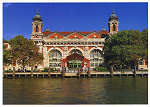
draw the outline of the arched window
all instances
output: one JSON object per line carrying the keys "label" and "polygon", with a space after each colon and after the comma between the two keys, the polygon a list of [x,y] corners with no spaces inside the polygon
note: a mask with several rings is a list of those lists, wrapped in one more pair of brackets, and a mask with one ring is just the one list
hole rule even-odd
{"label": "arched window", "polygon": [[38,25],[36,25],[36,32],[40,31],[39,30]]}
{"label": "arched window", "polygon": [[95,68],[101,65],[104,61],[103,54],[102,56],[102,51],[98,49],[95,49],[91,51],[90,54],[90,64],[91,68]]}
{"label": "arched window", "polygon": [[62,56],[61,52],[55,49],[49,52],[49,67],[52,68],[57,68],[55,69],[60,68],[61,64],[61,60]]}
{"label": "arched window", "polygon": [[114,23],[113,26],[113,31],[116,31],[116,27]]}

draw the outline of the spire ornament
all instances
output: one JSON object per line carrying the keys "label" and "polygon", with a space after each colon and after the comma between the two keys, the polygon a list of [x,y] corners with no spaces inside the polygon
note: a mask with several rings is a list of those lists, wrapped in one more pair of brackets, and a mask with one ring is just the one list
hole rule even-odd
{"label": "spire ornament", "polygon": [[48,24],[46,27],[46,31],[45,29],[46,32],[50,32],[49,27],[48,29]]}
{"label": "spire ornament", "polygon": [[105,27],[104,26],[103,24],[102,26],[102,31],[106,31]]}

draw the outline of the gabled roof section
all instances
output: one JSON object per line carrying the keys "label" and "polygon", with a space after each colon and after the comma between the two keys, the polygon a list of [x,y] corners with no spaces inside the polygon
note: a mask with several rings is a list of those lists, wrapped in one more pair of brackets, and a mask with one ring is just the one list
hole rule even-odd
{"label": "gabled roof section", "polygon": [[81,39],[85,36],[84,35],[78,32],[74,32],[72,33],[68,35],[67,34],[67,38],[72,39]]}
{"label": "gabled roof section", "polygon": [[79,32],[82,34],[86,36],[87,35],[91,33],[92,32]]}
{"label": "gabled roof section", "polygon": [[104,30],[103,30],[99,33],[102,34],[108,35],[110,33],[108,31]]}
{"label": "gabled roof section", "polygon": [[95,32],[43,32],[43,35],[47,38],[57,38],[58,36],[58,39],[65,37],[70,39],[74,39],[72,38],[77,39],[83,39],[84,37],[93,38],[101,38],[102,33],[103,34],[106,35],[110,34],[105,30],[103,30],[99,32],[93,31]]}
{"label": "gabled roof section", "polygon": [[42,32],[44,36],[46,36],[53,33],[54,32],[48,32],[44,31],[46,32]]}
{"label": "gabled roof section", "polygon": [[52,32],[48,35],[47,36],[46,38],[49,39],[62,39],[64,37],[58,32]]}
{"label": "gabled roof section", "polygon": [[59,32],[61,35],[66,36],[74,32]]}
{"label": "gabled roof section", "polygon": [[63,36],[66,36],[72,33],[73,32],[49,32],[51,31],[47,32],[46,31],[42,33],[44,34],[42,35],[46,36],[50,35],[54,33],[58,33]]}
{"label": "gabled roof section", "polygon": [[101,36],[99,32],[94,32],[96,31],[92,32],[86,36],[88,36],[88,38],[101,38]]}

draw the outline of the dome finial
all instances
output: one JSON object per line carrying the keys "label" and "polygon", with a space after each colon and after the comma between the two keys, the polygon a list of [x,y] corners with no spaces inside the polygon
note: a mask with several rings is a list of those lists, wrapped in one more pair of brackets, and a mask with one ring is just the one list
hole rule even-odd
{"label": "dome finial", "polygon": [[102,30],[105,31],[106,30],[104,26],[104,23],[102,26]]}
{"label": "dome finial", "polygon": [[110,16],[116,16],[115,11],[116,10],[112,9],[112,15]]}
{"label": "dome finial", "polygon": [[112,10],[112,14],[115,14],[115,10],[113,8]]}
{"label": "dome finial", "polygon": [[36,15],[39,15],[39,10],[37,8],[36,13]]}
{"label": "dome finial", "polygon": [[45,29],[46,32],[50,32],[49,27],[48,29],[48,24],[46,27],[46,31]]}

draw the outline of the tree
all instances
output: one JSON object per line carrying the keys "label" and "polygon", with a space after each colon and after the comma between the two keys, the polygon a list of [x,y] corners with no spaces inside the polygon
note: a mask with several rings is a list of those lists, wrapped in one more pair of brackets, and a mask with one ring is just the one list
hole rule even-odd
{"label": "tree", "polygon": [[148,42],[144,35],[148,34],[147,33],[146,31],[141,32],[137,31],[130,30],[128,31],[123,31],[119,32],[116,34],[112,35],[112,37],[108,39],[106,39],[104,47],[104,55],[105,63],[107,67],[107,69],[108,67],[111,73],[113,69],[112,69],[114,65],[127,65],[135,68],[137,66],[139,59],[140,58],[144,58],[144,55],[146,58],[147,52],[147,48],[143,48],[146,47],[147,47]]}
{"label": "tree", "polygon": [[5,66],[12,64],[11,57],[12,59],[11,55],[11,51],[8,49],[7,49],[6,45],[3,45],[3,62],[4,66],[7,65]]}
{"label": "tree", "polygon": [[43,56],[40,52],[39,54],[39,49],[34,43],[32,40],[29,40],[25,38],[21,35],[19,35],[14,38],[10,40],[9,41],[9,42],[11,46],[11,55],[13,56],[13,60],[17,61],[17,64],[21,65],[24,70],[25,66],[27,66],[27,65],[32,67],[37,64],[40,64],[41,63],[43,59]]}
{"label": "tree", "polygon": [[3,38],[3,43],[8,43],[8,41],[4,39]]}
{"label": "tree", "polygon": [[146,61],[148,64],[148,30],[144,29],[141,33],[142,33],[142,39],[141,37],[143,47],[142,54],[142,56]]}

